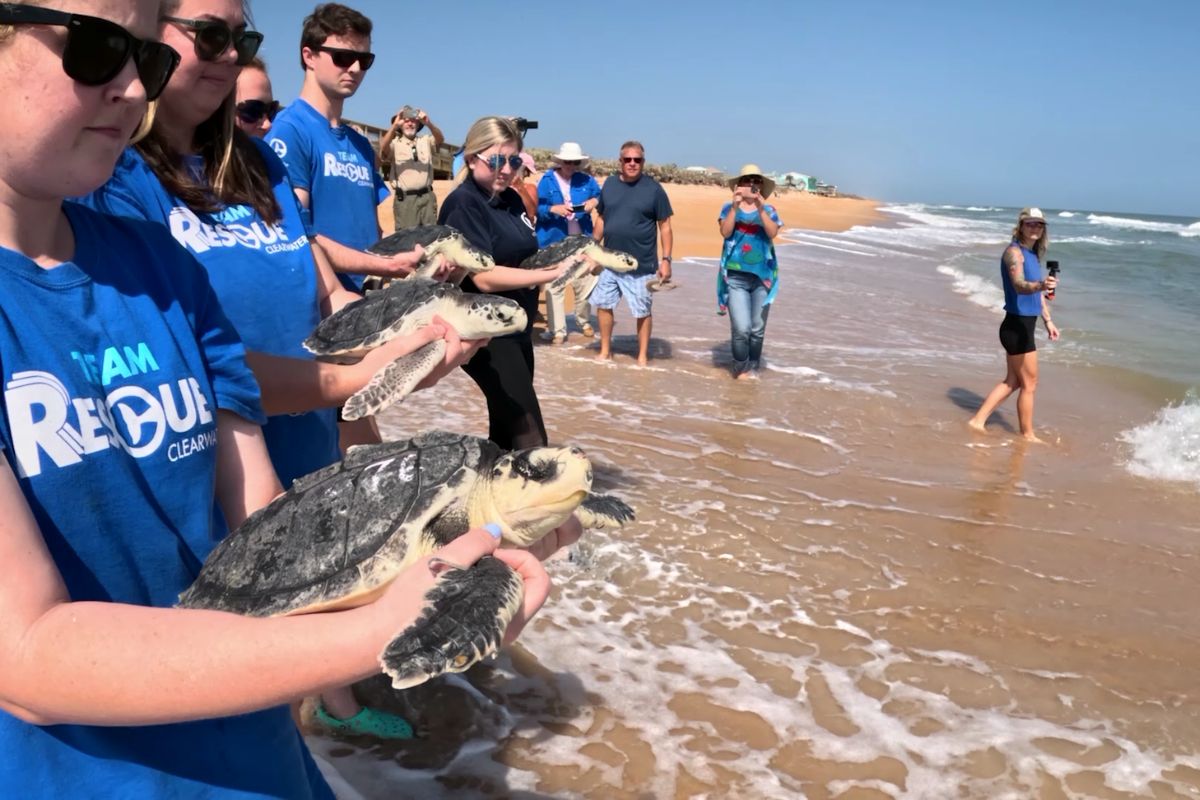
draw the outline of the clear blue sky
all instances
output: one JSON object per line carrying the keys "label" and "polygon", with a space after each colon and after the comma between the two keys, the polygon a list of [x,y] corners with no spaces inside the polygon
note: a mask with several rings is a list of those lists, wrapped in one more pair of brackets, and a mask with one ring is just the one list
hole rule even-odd
{"label": "clear blue sky", "polygon": [[[1129,1],[1071,0],[1024,4],[975,0],[811,0],[736,2],[642,0],[416,3],[405,0],[360,0],[348,3],[374,20],[376,64],[346,109],[347,116],[381,125],[406,102],[426,109],[452,142],[460,142],[472,121],[485,114],[521,115],[541,122],[526,140],[530,146],[555,147],[564,140],[580,141],[588,154],[611,157],[625,138],[641,139],[651,161],[733,168],[751,160],[772,171],[796,170],[816,175],[848,191],[888,200],[1084,209],[1200,216],[1200,106],[1196,102],[1200,60],[1200,0]],[[294,99],[302,78],[297,55],[301,20],[313,5],[293,0],[251,0],[279,99]]]}

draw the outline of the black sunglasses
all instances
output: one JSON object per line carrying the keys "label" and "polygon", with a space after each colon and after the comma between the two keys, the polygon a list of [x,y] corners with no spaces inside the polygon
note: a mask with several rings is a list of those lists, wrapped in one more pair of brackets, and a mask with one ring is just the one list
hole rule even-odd
{"label": "black sunglasses", "polygon": [[370,69],[375,59],[375,53],[358,51],[348,49],[331,47],[321,45],[315,48],[318,51],[328,53],[334,65],[343,70],[349,69],[357,61],[364,72]]}
{"label": "black sunglasses", "polygon": [[233,45],[237,55],[236,64],[243,66],[249,63],[257,53],[264,37],[261,32],[248,30],[243,26],[233,30],[225,21],[214,19],[189,19],[171,16],[163,16],[161,20],[179,25],[194,32],[194,51],[200,60],[210,62],[217,60]]}
{"label": "black sunglasses", "polygon": [[640,164],[644,162],[644,157],[622,157],[621,161],[625,163],[636,163]]}
{"label": "black sunglasses", "polygon": [[139,80],[144,87],[148,100],[154,100],[160,95],[180,61],[179,54],[169,46],[158,42],[139,39],[117,24],[104,19],[28,5],[0,3],[0,24],[61,26],[67,28],[67,39],[62,55],[64,73],[79,83],[88,86],[101,86],[115,79],[132,57]]}
{"label": "black sunglasses", "polygon": [[252,99],[237,103],[236,112],[239,119],[246,124],[258,124],[264,117],[273,122],[280,108],[280,102],[275,100],[269,102],[256,99]]}
{"label": "black sunglasses", "polygon": [[477,154],[476,158],[484,162],[493,171],[499,171],[506,162],[514,170],[520,168],[523,163],[521,157],[517,154],[507,156],[497,153],[486,157]]}

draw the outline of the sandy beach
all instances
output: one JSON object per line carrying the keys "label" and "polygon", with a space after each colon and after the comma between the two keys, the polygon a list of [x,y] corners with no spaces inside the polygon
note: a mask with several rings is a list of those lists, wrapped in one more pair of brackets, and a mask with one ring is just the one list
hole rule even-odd
{"label": "sandy beach", "polygon": [[[671,201],[673,210],[672,226],[675,238],[675,257],[719,257],[721,240],[717,229],[717,216],[723,203],[729,200],[730,190],[716,186],[663,184]],[[787,226],[824,231],[845,231],[856,225],[877,223],[881,220],[877,201],[851,198],[831,198],[795,191],[777,191],[769,200]],[[390,233],[394,228],[391,200],[379,206],[379,221],[384,233]],[[440,204],[453,187],[452,181],[440,180],[434,182],[434,190]],[[537,173],[528,180],[535,186],[543,173]]]}
{"label": "sandy beach", "polygon": [[[431,736],[419,745],[382,746],[309,737],[310,746],[362,797],[721,798],[876,800],[883,798],[1200,798],[1200,696],[1193,677],[1200,647],[1193,611],[1200,602],[1200,497],[1193,488],[1135,477],[1123,469],[1117,443],[1130,421],[1152,417],[1162,400],[1143,380],[1113,381],[1112,370],[1071,360],[1072,342],[1045,351],[1037,415],[1045,446],[1026,446],[1015,438],[1015,411],[1007,405],[982,437],[965,428],[970,412],[1003,371],[994,315],[965,302],[901,229],[860,227],[882,217],[869,201],[779,198],[791,242],[780,244],[781,290],[768,327],[764,376],[754,382],[730,380],[727,319],[715,314],[715,216],[727,193],[717,188],[667,187],[678,214],[677,290],[656,298],[650,367],[635,367],[636,344],[627,308],[618,308],[613,362],[597,362],[595,344],[572,328],[565,346],[538,345],[536,382],[552,443],[576,443],[594,460],[597,489],[618,494],[636,509],[638,521],[620,533],[589,533],[567,558],[549,565],[556,589],[523,638],[494,661],[437,685],[410,709]],[[486,435],[486,411],[477,386],[456,374],[385,413],[380,422],[389,439],[437,428]],[[1072,293],[1055,310],[1070,320]]]}

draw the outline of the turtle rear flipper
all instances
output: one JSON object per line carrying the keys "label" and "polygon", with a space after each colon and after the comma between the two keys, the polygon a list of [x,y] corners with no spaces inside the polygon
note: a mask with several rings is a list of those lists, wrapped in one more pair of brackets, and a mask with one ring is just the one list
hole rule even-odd
{"label": "turtle rear flipper", "polygon": [[430,374],[445,355],[446,345],[444,339],[437,339],[409,354],[395,360],[375,374],[367,385],[349,398],[343,406],[342,419],[353,420],[376,414],[410,394],[421,381]]}
{"label": "turtle rear flipper", "polygon": [[625,523],[633,520],[635,516],[633,509],[621,500],[611,495],[590,494],[574,512],[585,529],[608,529],[622,527]]}
{"label": "turtle rear flipper", "polygon": [[463,672],[474,664],[496,652],[502,641],[505,630],[520,606],[523,595],[523,583],[520,576],[499,559],[487,556],[469,568],[447,570],[425,597],[426,605],[417,621],[389,642],[380,657],[383,669],[392,679],[392,686],[397,689],[411,688],[445,672]]}

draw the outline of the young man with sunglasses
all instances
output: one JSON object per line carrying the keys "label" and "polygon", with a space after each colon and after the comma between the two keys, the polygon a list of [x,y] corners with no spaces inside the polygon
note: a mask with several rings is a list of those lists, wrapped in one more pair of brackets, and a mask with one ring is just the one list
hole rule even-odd
{"label": "young man with sunglasses", "polygon": [[[638,260],[638,269],[629,273],[617,273],[605,268],[591,295],[592,306],[596,309],[600,330],[600,360],[611,359],[611,341],[614,324],[614,309],[623,296],[635,318],[638,343],[637,364],[646,366],[652,329],[650,281],[656,277],[665,284],[671,277],[673,236],[670,219],[673,211],[666,193],[658,182],[644,173],[644,147],[637,141],[627,141],[620,149],[620,172],[618,178],[608,177],[602,185],[598,209],[603,225],[604,246],[631,254]],[[661,259],[658,250],[659,238],[662,246]]]}
{"label": "young man with sunglasses", "polygon": [[286,166],[300,202],[309,215],[316,241],[348,288],[360,292],[366,275],[401,277],[411,272],[422,255],[422,249],[388,258],[363,252],[381,237],[376,208],[390,193],[375,167],[375,151],[367,138],[342,122],[344,102],[354,95],[376,57],[370,52],[372,22],[361,13],[336,3],[319,4],[303,22],[300,57],[305,76],[299,98],[277,115],[267,139]]}
{"label": "young man with sunglasses", "polygon": [[[434,155],[444,142],[444,135],[424,110],[406,106],[392,118],[389,130],[384,134],[380,144],[381,155],[391,164],[391,186],[393,190],[393,210],[396,230],[424,225],[436,224],[437,202],[432,190]],[[429,134],[418,136],[423,127],[429,127]]]}

